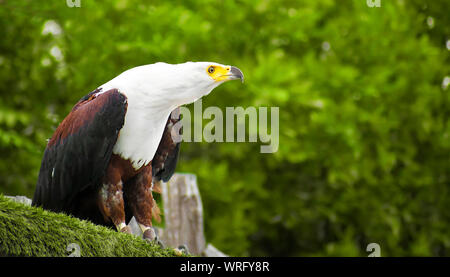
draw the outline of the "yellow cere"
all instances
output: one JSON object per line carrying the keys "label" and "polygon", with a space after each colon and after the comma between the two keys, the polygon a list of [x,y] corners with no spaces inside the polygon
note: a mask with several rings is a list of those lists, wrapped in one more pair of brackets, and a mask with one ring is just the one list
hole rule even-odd
{"label": "yellow cere", "polygon": [[230,72],[231,68],[230,66],[224,67],[216,65],[210,65],[212,66],[208,66],[206,70],[208,74],[209,75],[216,81],[224,81],[229,80]]}

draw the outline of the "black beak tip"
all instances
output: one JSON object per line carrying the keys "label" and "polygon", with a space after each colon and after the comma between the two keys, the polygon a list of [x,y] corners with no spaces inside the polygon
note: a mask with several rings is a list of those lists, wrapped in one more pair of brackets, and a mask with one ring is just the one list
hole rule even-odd
{"label": "black beak tip", "polygon": [[232,66],[231,67],[231,72],[233,76],[237,79],[239,78],[240,79],[243,84],[244,82],[244,76],[242,72],[239,68]]}

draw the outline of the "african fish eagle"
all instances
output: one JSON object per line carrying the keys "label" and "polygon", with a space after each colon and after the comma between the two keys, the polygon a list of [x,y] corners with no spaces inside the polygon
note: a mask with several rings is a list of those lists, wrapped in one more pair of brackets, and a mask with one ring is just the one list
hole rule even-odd
{"label": "african fish eagle", "polygon": [[243,81],[243,73],[238,68],[210,62],[187,62],[182,64],[158,63],[136,67],[126,71],[96,89],[78,101],[67,116],[60,124],[47,144],[42,161],[32,205],[58,212],[62,212],[103,225],[116,227],[118,231],[130,233],[130,228],[127,224],[133,215],[144,234],[144,238],[152,240],[156,237],[152,227],[152,217],[159,220],[159,210],[151,191],[160,193],[159,180],[168,181],[174,172],[178,158],[180,143],[172,138],[171,133],[174,125],[180,120],[179,107],[192,102],[210,93],[214,88],[228,80],[239,79]]}

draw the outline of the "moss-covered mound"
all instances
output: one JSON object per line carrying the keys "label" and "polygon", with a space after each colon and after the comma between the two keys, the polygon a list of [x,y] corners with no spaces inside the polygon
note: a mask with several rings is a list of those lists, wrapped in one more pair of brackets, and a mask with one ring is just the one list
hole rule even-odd
{"label": "moss-covered mound", "polygon": [[79,253],[80,257],[105,256],[169,257],[176,255],[173,249],[163,249],[156,244],[146,242],[140,238],[127,234],[119,233],[104,227],[60,213],[54,213],[39,208],[27,206],[13,201],[0,194],[0,256],[66,256],[70,254],[67,249],[69,245],[74,243],[79,246]]}

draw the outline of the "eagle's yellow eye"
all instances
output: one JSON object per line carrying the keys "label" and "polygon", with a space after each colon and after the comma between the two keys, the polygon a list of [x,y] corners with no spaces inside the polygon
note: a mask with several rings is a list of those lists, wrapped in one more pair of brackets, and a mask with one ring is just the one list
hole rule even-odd
{"label": "eagle's yellow eye", "polygon": [[210,74],[214,73],[215,69],[214,66],[210,66],[208,69],[208,73]]}

